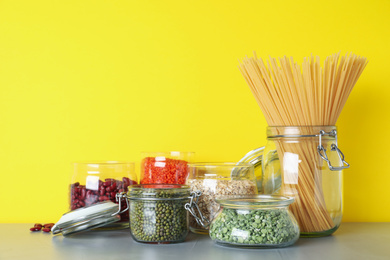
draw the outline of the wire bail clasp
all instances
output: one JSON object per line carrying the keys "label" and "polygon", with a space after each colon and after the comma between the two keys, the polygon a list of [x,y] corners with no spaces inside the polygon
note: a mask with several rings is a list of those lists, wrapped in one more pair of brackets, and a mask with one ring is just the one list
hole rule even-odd
{"label": "wire bail clasp", "polygon": [[[191,213],[191,214],[195,219],[197,223],[203,227],[207,228],[210,224],[210,220],[205,217],[204,216],[199,208],[197,203],[198,199],[201,195],[201,191],[194,191],[196,192],[191,192],[190,198],[190,202],[185,204],[185,209]],[[198,213],[200,217],[197,216]],[[196,212],[195,210],[196,208]]]}
{"label": "wire bail clasp", "polygon": [[[120,192],[122,193],[117,193],[115,196],[116,201],[119,202],[118,209],[119,210],[111,215],[112,216],[114,216],[118,214],[122,214],[123,213],[129,209],[129,204],[126,193],[124,192]],[[122,210],[121,211],[122,204],[121,206],[123,198],[124,199],[125,199],[127,205],[126,209]]]}
{"label": "wire bail clasp", "polygon": [[[326,132],[322,130],[320,130],[319,139],[319,144],[317,148],[318,153],[321,157],[321,158],[327,162],[328,166],[331,171],[339,171],[350,167],[350,165],[345,161],[345,157],[344,155],[338,147],[337,131],[335,130],[329,131],[331,132]],[[322,136],[326,136],[324,135],[335,137],[335,143],[331,143],[331,151],[336,151],[338,155],[338,156],[342,162],[342,166],[336,167],[332,166],[330,161],[328,158],[325,147],[322,144]]]}

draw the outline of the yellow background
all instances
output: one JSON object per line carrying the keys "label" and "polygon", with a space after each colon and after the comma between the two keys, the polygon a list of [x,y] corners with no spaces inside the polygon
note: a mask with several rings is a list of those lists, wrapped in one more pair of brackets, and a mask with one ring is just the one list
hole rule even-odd
{"label": "yellow background", "polygon": [[249,150],[265,144],[265,120],[237,67],[239,59],[255,50],[261,57],[289,55],[300,61],[312,53],[323,58],[333,53],[350,51],[367,57],[370,61],[350,97],[338,122],[340,146],[351,166],[344,174],[344,221],[390,221],[389,171],[390,145],[389,131],[390,93],[389,67],[390,57],[390,2],[377,0],[365,1],[284,1],[278,0],[252,1],[48,1],[0,1],[0,191],[1,207],[0,222],[55,222],[67,208],[67,190],[72,168],[71,162],[83,160],[130,160],[139,164],[141,151],[185,150],[197,152],[197,161],[237,161]]}

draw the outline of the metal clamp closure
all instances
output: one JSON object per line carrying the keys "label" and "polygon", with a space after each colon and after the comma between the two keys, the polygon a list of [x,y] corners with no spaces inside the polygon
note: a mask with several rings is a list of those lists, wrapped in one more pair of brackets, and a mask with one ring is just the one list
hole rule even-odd
{"label": "metal clamp closure", "polygon": [[[210,224],[210,220],[205,217],[204,216],[199,208],[197,203],[198,199],[201,195],[201,192],[199,191],[194,191],[196,192],[191,192],[191,196],[190,197],[189,196],[190,202],[185,204],[185,209],[191,213],[191,214],[195,219],[198,224],[205,228],[207,228]],[[197,216],[198,213],[200,217]]]}
{"label": "metal clamp closure", "polygon": [[[117,193],[115,197],[116,198],[116,202],[119,202],[118,209],[119,210],[111,215],[112,216],[114,216],[118,214],[122,214],[123,213],[129,209],[129,204],[126,193],[124,192],[120,192],[122,193]],[[124,199],[125,199],[127,205],[126,209],[122,210],[121,211],[122,204],[121,206],[123,198]]]}
{"label": "metal clamp closure", "polygon": [[[338,147],[337,133],[336,129],[329,132],[326,132],[322,130],[320,130],[319,139],[319,144],[317,148],[318,153],[321,157],[321,158],[327,162],[328,166],[331,171],[339,171],[350,167],[350,165],[345,161],[345,157],[344,155]],[[336,167],[332,166],[330,161],[328,158],[325,147],[322,144],[322,136],[330,136],[335,137],[335,143],[331,143],[331,151],[336,151],[338,155],[338,156],[342,162],[342,166],[338,167]]]}

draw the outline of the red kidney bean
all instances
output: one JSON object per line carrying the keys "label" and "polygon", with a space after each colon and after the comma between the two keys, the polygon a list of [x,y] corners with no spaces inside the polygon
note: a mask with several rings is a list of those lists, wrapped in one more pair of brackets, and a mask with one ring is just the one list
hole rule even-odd
{"label": "red kidney bean", "polygon": [[105,181],[107,182],[103,182],[103,186],[104,186],[106,187],[111,186],[112,182],[110,181]]}
{"label": "red kidney bean", "polygon": [[52,228],[54,225],[54,223],[46,223],[48,224],[44,224],[43,227],[46,228]]}
{"label": "red kidney bean", "polygon": [[123,183],[129,185],[130,181],[131,180],[127,177],[123,177],[122,179]]}
{"label": "red kidney bean", "polygon": [[130,180],[129,185],[129,186],[132,185],[136,185],[138,183],[136,181]]}
{"label": "red kidney bean", "polygon": [[81,191],[80,196],[81,199],[84,199],[86,195],[86,190],[84,187]]}
{"label": "red kidney bean", "polygon": [[73,184],[71,184],[71,188],[73,188],[79,186],[79,184],[81,183],[77,182]]}
{"label": "red kidney bean", "polygon": [[[128,186],[132,184],[138,183],[126,177],[122,177],[122,181],[112,178],[108,178],[103,181],[99,179],[99,186],[98,190],[91,190],[86,188],[85,185],[80,185],[80,183],[75,183],[71,185],[70,195],[71,201],[71,210],[83,207],[92,205],[97,202],[102,201],[110,200],[113,202],[117,203],[115,197],[116,193],[121,192],[125,192],[128,190]],[[121,213],[121,221],[128,221],[128,212]]]}
{"label": "red kidney bean", "polygon": [[47,233],[50,232],[51,232],[51,228],[43,228],[42,231]]}
{"label": "red kidney bean", "polygon": [[34,227],[30,228],[30,230],[31,231],[35,232],[36,231],[40,231],[42,227],[38,228],[39,227]]}
{"label": "red kidney bean", "polygon": [[42,227],[42,224],[38,223],[36,223],[35,225],[34,223],[34,228],[41,227]]}
{"label": "red kidney bean", "polygon": [[99,201],[109,200],[110,199],[106,196],[100,196],[99,199]]}

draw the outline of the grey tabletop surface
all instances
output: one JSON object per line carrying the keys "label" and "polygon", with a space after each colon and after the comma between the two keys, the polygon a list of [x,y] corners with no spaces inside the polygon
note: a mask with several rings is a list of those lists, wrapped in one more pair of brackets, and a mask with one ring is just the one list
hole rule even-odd
{"label": "grey tabletop surface", "polygon": [[176,244],[160,245],[154,245],[138,243],[132,239],[128,230],[86,232],[70,237],[56,236],[40,232],[30,232],[29,228],[34,224],[0,224],[0,260],[17,259],[41,260],[52,259],[81,259],[85,260],[116,259],[146,259],[150,260],[157,259],[167,260],[184,259],[192,259],[201,260],[205,259],[220,260],[237,259],[241,260],[266,259],[270,260],[277,259],[314,259],[318,260],[327,259],[390,259],[390,223],[342,223],[339,229],[331,236],[319,238],[300,238],[295,245],[287,248],[275,249],[245,249],[229,248],[215,245],[209,237],[204,235],[189,234],[185,242]]}

